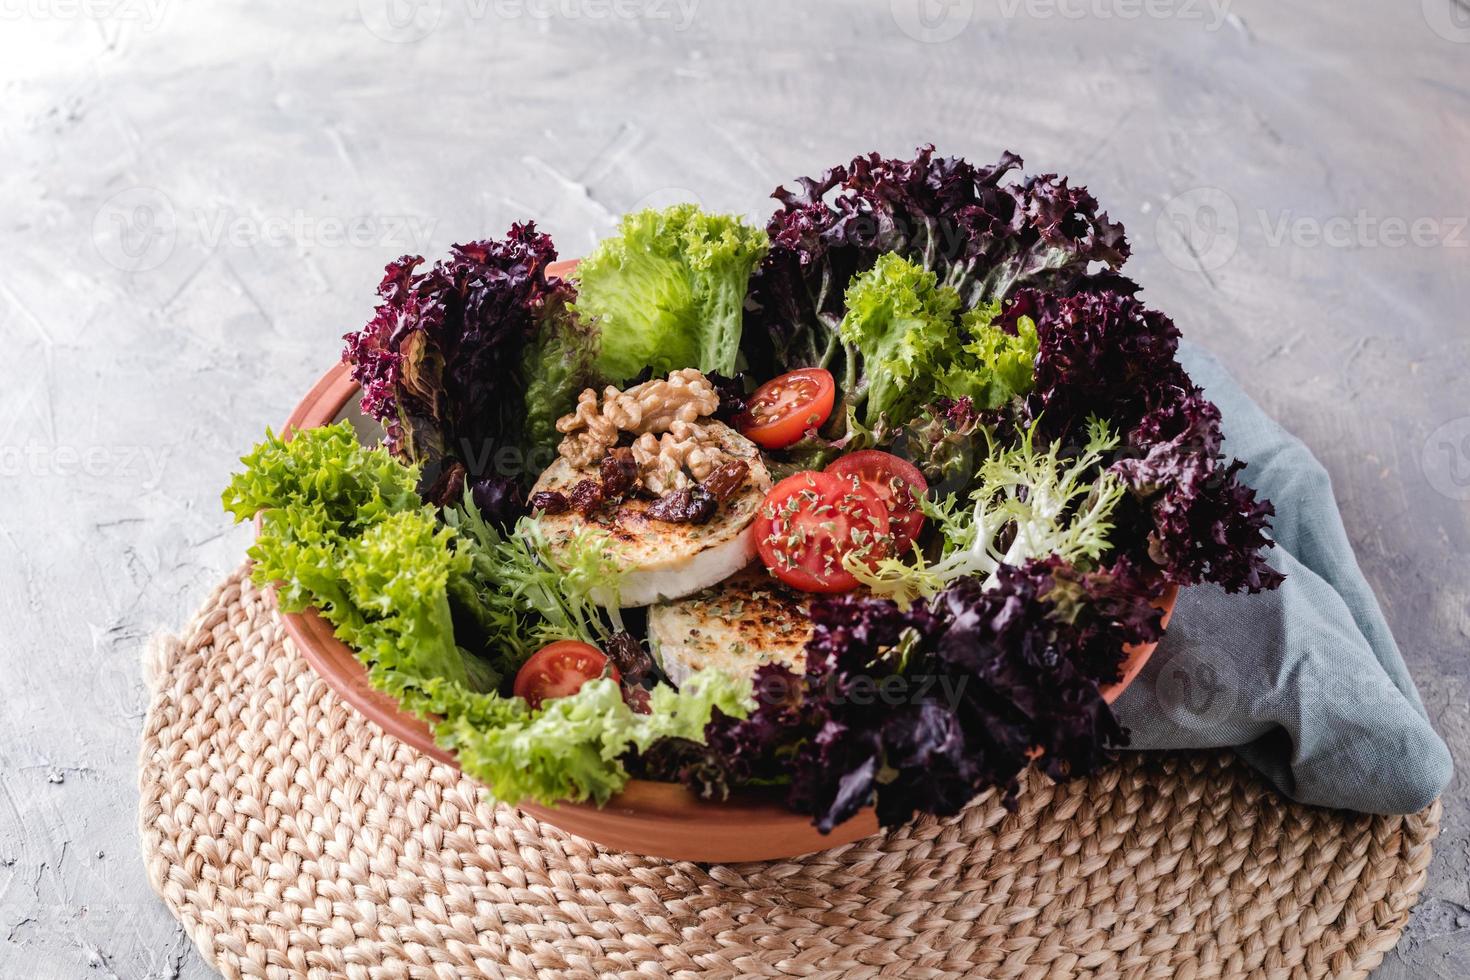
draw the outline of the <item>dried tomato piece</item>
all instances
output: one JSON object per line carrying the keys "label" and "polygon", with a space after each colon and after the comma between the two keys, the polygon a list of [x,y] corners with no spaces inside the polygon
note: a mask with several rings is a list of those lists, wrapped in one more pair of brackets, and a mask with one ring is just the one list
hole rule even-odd
{"label": "dried tomato piece", "polygon": [[702,481],[700,485],[715,498],[717,502],[722,503],[729,499],[744,483],[750,471],[750,466],[745,460],[730,460],[719,466]]}

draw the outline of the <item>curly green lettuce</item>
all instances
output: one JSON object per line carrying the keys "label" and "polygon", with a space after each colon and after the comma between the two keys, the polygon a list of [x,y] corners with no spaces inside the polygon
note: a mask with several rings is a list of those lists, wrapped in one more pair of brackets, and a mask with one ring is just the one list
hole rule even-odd
{"label": "curly green lettuce", "polygon": [[900,422],[916,415],[926,400],[934,379],[948,363],[957,339],[955,317],[961,300],[954,290],[938,285],[936,275],[894,253],[886,253],[868,271],[854,278],[846,293],[847,312],[840,326],[840,339],[862,358],[862,381],[848,397],[862,404],[862,420],[867,429],[877,428],[884,418]]}
{"label": "curly green lettuce", "polygon": [[1030,391],[1038,345],[1036,325],[1030,318],[1018,318],[1012,333],[997,323],[1002,309],[997,301],[960,313],[961,301],[957,291],[940,283],[936,274],[892,251],[879,257],[873,267],[854,278],[846,291],[846,312],[838,330],[848,358],[843,376],[852,380],[846,398],[856,420],[865,430],[889,432],[922,416],[924,407],[940,399],[967,399],[978,409],[995,409]]}
{"label": "curly green lettuce", "polygon": [[600,326],[600,351],[596,363],[598,373],[620,384],[650,368],[655,377],[687,367],[729,375],[736,373],[745,299],[750,275],[770,246],[765,231],[745,225],[738,217],[705,213],[693,204],[679,204],[663,209],[649,209],[622,217],[616,236],[603,241],[578,266],[573,275],[577,283],[576,313]]}
{"label": "curly green lettuce", "polygon": [[[462,769],[484,782],[497,798],[508,801],[608,800],[630,778],[621,758],[664,737],[699,739],[716,708],[729,717],[742,717],[751,708],[750,681],[708,671],[676,690],[665,685],[650,692],[650,714],[634,713],[610,679],[589,683],[572,696],[548,700],[538,710],[497,690],[538,637],[605,638],[611,628],[601,620],[591,594],[595,588],[616,587],[605,545],[591,536],[553,552],[534,519],[523,519],[509,535],[502,535],[467,504],[444,523],[417,496],[418,469],[398,462],[383,449],[362,447],[348,422],[296,433],[289,441],[268,434],[221,495],[226,510],[242,521],[260,514],[261,532],[251,549],[256,583],[276,585],[279,605],[290,613],[316,608],[364,663],[372,686],[398,699],[404,709],[433,723],[438,743],[458,753]],[[464,599],[487,603],[487,620],[500,630],[470,651],[457,642],[455,611]]]}
{"label": "curly green lettuce", "polygon": [[461,711],[435,727],[439,743],[455,752],[463,770],[486,784],[499,799],[513,802],[527,798],[547,803],[562,800],[604,802],[624,786],[630,777],[623,760],[630,750],[644,751],[657,740],[665,737],[703,740],[704,729],[717,709],[728,717],[743,718],[754,707],[750,681],[708,669],[692,676],[677,691],[664,684],[652,690],[650,714],[638,714],[627,705],[616,683],[607,678],[589,682],[571,697],[548,700],[539,712],[484,725],[477,711]]}
{"label": "curly green lettuce", "polygon": [[974,408],[985,410],[997,409],[1032,390],[1034,370],[1039,344],[1036,323],[1029,317],[1018,317],[1013,334],[995,323],[1001,313],[1001,303],[991,302],[968,311],[960,317],[961,342],[950,363],[939,371],[937,394],[953,400],[969,399]]}

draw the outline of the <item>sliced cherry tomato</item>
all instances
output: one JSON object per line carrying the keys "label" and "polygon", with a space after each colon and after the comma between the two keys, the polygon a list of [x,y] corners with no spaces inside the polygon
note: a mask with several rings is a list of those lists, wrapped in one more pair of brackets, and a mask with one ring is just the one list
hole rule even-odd
{"label": "sliced cherry tomato", "polygon": [[785,448],[799,441],[808,430],[819,427],[831,414],[835,400],[835,383],[832,375],[822,368],[803,368],[783,374],[758,388],[748,401],[746,409],[737,420],[737,427],[741,433],[763,448],[772,449]]}
{"label": "sliced cherry tomato", "polygon": [[843,559],[850,555],[869,563],[891,554],[890,526],[887,509],[877,495],[858,480],[814,471],[802,471],[781,481],[766,495],[753,526],[757,550],[764,564],[783,582],[807,592],[833,593],[851,590],[860,583],[844,566]]}
{"label": "sliced cherry tomato", "polygon": [[587,682],[605,676],[611,677],[615,683],[621,683],[620,673],[609,662],[607,657],[595,647],[578,641],[566,640],[551,643],[533,654],[518,671],[513,686],[513,695],[524,698],[532,709],[539,707],[544,700],[573,695]]}
{"label": "sliced cherry tomato", "polygon": [[840,458],[827,467],[825,472],[844,477],[855,477],[878,495],[888,509],[896,553],[906,552],[923,527],[925,516],[918,502],[928,493],[929,487],[920,470],[908,461],[892,454],[877,450],[863,450]]}

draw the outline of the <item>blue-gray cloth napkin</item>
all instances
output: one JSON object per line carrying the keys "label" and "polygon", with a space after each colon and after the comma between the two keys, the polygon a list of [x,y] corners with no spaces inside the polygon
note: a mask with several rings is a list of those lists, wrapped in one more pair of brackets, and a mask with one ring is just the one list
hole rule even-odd
{"label": "blue-gray cloth napkin", "polygon": [[1448,748],[1432,728],[1417,691],[1376,600],[1355,559],[1334,498],[1328,474],[1306,446],[1267,416],[1208,352],[1185,345],[1180,360],[1222,411],[1226,453],[1249,463],[1241,478],[1276,505],[1271,565],[1287,576],[1280,590],[1253,595],[1230,595],[1213,585],[1183,589],[1165,637],[1140,676],[1115,704],[1116,713],[1131,735],[1131,749],[1232,748],[1287,796],[1302,803],[1376,813],[1413,813],[1427,806],[1442,792],[1452,774]]}

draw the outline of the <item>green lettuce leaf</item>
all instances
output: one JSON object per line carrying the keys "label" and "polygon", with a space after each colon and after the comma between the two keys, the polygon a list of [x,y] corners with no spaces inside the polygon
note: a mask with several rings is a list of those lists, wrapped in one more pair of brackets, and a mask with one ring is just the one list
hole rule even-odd
{"label": "green lettuce leaf", "polygon": [[468,495],[460,506],[444,511],[444,521],[457,532],[457,548],[466,560],[466,574],[450,580],[450,590],[459,607],[479,623],[485,645],[495,651],[505,670],[516,670],[533,651],[554,640],[571,639],[601,646],[622,626],[615,601],[606,602],[610,623],[599,600],[615,600],[623,573],[611,534],[585,527],[554,547],[535,517],[520,518],[511,534],[504,534],[483,518]]}
{"label": "green lettuce leaf", "polygon": [[1013,334],[996,323],[1001,313],[1000,302],[985,303],[957,316],[961,304],[958,292],[939,283],[936,274],[892,251],[880,256],[872,268],[853,278],[846,291],[846,312],[838,332],[850,355],[844,376],[858,379],[847,395],[852,421],[868,433],[884,435],[922,415],[924,407],[940,399],[967,399],[978,409],[996,409],[1031,390],[1038,343],[1036,324],[1028,317],[1019,317]]}
{"label": "green lettuce leaf", "polygon": [[770,246],[765,231],[745,225],[737,216],[707,214],[692,204],[678,204],[665,209],[649,209],[622,217],[616,236],[601,242],[573,273],[578,285],[576,312],[601,327],[600,350],[596,366],[600,374],[620,384],[650,368],[654,377],[687,367],[730,375],[736,373],[745,298],[750,275]]}
{"label": "green lettuce leaf", "polygon": [[[221,495],[226,509],[240,521],[261,514],[262,531],[252,549],[255,582],[276,585],[282,609],[296,613],[315,606],[364,663],[372,686],[396,698],[405,710],[434,723],[437,742],[458,754],[462,766],[505,801],[606,800],[628,782],[622,756],[665,737],[699,740],[716,707],[730,717],[743,717],[752,705],[750,681],[715,672],[696,674],[678,691],[663,685],[650,694],[650,714],[633,713],[612,680],[592,681],[571,697],[552,699],[533,712],[521,698],[503,696],[496,690],[529,650],[552,637],[603,641],[615,626],[604,623],[591,595],[597,589],[616,591],[617,580],[607,542],[592,532],[554,550],[534,519],[523,519],[508,536],[495,529],[469,504],[446,512],[446,525],[416,495],[418,469],[401,464],[383,449],[362,447],[348,422],[299,432],[289,442],[268,434]],[[458,645],[453,601],[463,602],[487,634],[487,660]]]}
{"label": "green lettuce leaf", "polygon": [[522,466],[525,476],[533,477],[555,460],[554,449],[562,435],[555,430],[555,422],[574,408],[578,394],[586,387],[597,387],[603,382],[596,369],[598,334],[595,324],[572,314],[559,293],[542,312],[539,331],[528,340],[522,356],[522,375],[525,379],[525,433],[522,442],[527,457]]}
{"label": "green lettuce leaf", "polygon": [[894,253],[886,253],[867,271],[854,278],[846,293],[846,313],[840,327],[841,339],[861,356],[862,381],[855,395],[863,402],[862,420],[867,429],[875,429],[885,417],[899,422],[914,416],[929,399],[936,378],[943,372],[957,344],[955,317],[961,299],[953,289],[939,286],[936,275]]}
{"label": "green lettuce leaf", "polygon": [[390,514],[351,543],[342,557],[341,573],[353,605],[371,618],[375,638],[389,641],[376,646],[376,662],[421,679],[441,678],[451,683],[469,684],[466,656],[456,647],[448,596],[449,579],[465,574],[470,564],[467,556],[450,548],[454,532],[439,525],[431,513],[421,508]]}
{"label": "green lettuce leaf", "polygon": [[650,715],[635,713],[624,701],[617,685],[610,678],[589,682],[572,696],[548,700],[536,714],[501,721],[493,726],[477,723],[473,712],[458,712],[435,730],[441,744],[455,751],[462,769],[486,784],[499,799],[511,802],[529,798],[547,804],[563,800],[604,802],[626,784],[629,776],[620,758],[631,750],[644,751],[658,738],[673,737],[701,740],[716,707],[732,718],[744,718],[754,705],[749,679],[737,679],[713,669],[693,674],[678,691],[663,684],[652,692]]}
{"label": "green lettuce leaf", "polygon": [[968,397],[975,408],[989,410],[998,409],[1019,395],[1023,395],[1032,390],[1034,366],[1039,347],[1037,328],[1031,317],[1018,317],[1015,334],[1008,333],[995,323],[1001,312],[1000,302],[992,302],[966,312],[960,319],[962,342],[948,365],[939,372],[936,394],[955,400]]}

